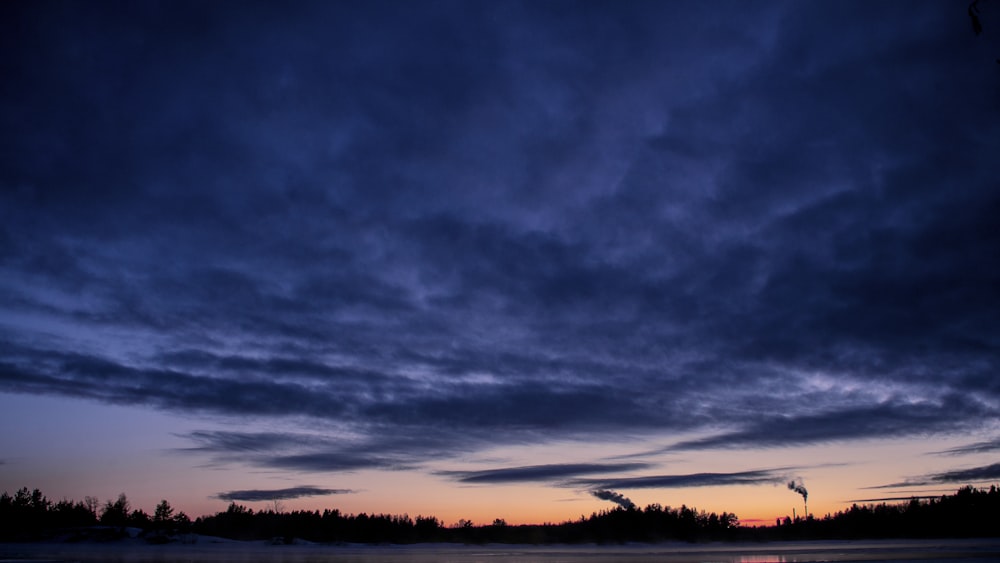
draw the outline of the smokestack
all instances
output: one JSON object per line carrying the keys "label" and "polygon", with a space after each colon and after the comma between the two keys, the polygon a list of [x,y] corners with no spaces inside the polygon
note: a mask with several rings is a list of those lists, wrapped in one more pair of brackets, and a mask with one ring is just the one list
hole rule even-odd
{"label": "smokestack", "polygon": [[607,500],[615,503],[627,510],[631,510],[635,508],[635,504],[630,499],[619,493],[609,490],[595,490],[590,493],[596,497],[603,500]]}
{"label": "smokestack", "polygon": [[793,491],[801,495],[804,501],[804,505],[805,509],[804,517],[808,515],[808,507],[807,503],[808,497],[808,492],[804,485],[804,483],[800,480],[793,479],[793,480],[788,482],[787,485],[788,489]]}

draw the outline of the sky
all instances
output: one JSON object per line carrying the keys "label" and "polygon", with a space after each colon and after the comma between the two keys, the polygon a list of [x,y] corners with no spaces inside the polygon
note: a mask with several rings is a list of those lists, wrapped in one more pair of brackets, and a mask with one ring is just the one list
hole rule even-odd
{"label": "sky", "polygon": [[806,511],[822,516],[858,501],[940,494],[1000,482],[1000,2],[980,1],[981,35],[974,34],[965,1],[681,1],[51,2],[0,2],[0,387],[0,490],[38,487],[52,499],[115,498],[120,491],[149,513],[161,497],[192,516],[215,513],[234,501],[256,509],[317,509],[436,516],[446,522],[560,522],[628,502],[735,512],[748,525]]}

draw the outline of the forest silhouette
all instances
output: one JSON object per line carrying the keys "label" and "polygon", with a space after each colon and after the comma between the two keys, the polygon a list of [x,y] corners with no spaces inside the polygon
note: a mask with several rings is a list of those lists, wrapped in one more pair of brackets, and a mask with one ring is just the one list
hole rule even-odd
{"label": "forest silhouette", "polygon": [[162,499],[151,516],[141,509],[133,509],[124,493],[102,505],[97,499],[49,501],[41,491],[23,488],[12,494],[0,494],[0,542],[57,541],[111,541],[135,535],[151,543],[194,541],[197,534],[240,540],[267,540],[277,543],[292,543],[295,539],[331,543],[385,543],[404,544],[428,542],[542,544],[683,541],[691,542],[956,537],[1000,537],[995,517],[1000,511],[1000,491],[995,484],[987,490],[967,486],[952,494],[926,500],[914,498],[906,502],[853,505],[848,509],[821,518],[807,517],[779,519],[773,526],[743,527],[734,513],[709,513],[685,506],[676,509],[652,503],[644,508],[619,506],[558,524],[510,525],[500,518],[487,525],[477,525],[465,520],[448,527],[435,517],[377,514],[343,514],[338,509],[282,511],[271,509],[257,511],[234,502],[224,511],[192,520]]}

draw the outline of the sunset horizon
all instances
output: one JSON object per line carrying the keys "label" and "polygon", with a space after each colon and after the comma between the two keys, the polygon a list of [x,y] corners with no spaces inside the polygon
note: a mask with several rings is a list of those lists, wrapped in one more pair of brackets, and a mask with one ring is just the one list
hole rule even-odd
{"label": "sunset horizon", "polygon": [[938,497],[1000,480],[1000,2],[518,2],[68,2],[43,0],[0,4],[0,398],[0,492],[39,488],[52,501],[127,498],[149,515],[163,498],[192,518],[223,512],[231,502],[251,508],[438,517],[444,525],[561,523],[617,507],[657,505],[735,514],[743,525],[772,525],[784,517],[826,516],[860,504]]}

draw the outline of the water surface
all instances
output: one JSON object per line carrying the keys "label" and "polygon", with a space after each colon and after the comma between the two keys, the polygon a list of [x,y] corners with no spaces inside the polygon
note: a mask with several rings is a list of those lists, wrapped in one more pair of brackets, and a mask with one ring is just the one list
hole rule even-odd
{"label": "water surface", "polygon": [[1000,560],[1000,539],[980,540],[913,540],[865,541],[785,542],[742,544],[719,543],[697,544],[558,545],[552,546],[423,544],[404,546],[330,545],[307,545],[277,546],[256,542],[240,542],[152,545],[122,542],[106,544],[0,544],[0,561],[105,562],[136,563],[184,561],[194,563],[219,563],[225,561],[238,561],[252,563],[321,563],[332,562],[355,563],[397,562],[488,563],[558,563],[612,562],[721,563],[856,562],[865,561],[976,562]]}

